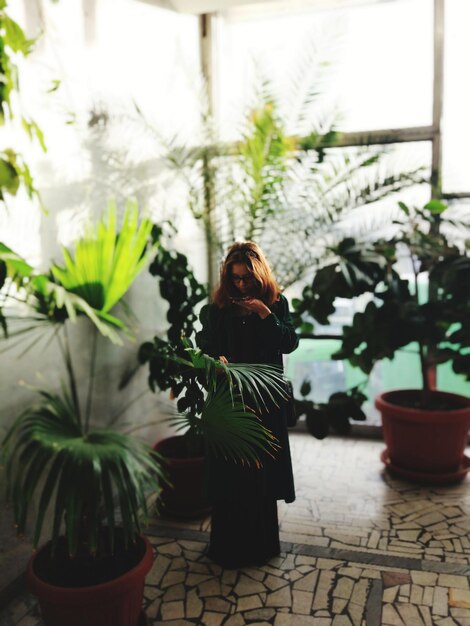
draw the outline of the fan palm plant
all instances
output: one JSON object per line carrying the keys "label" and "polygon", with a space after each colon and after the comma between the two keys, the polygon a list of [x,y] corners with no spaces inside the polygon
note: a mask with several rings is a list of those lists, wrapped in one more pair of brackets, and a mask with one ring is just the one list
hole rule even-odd
{"label": "fan palm plant", "polygon": [[[34,546],[39,542],[47,509],[51,507],[53,515],[52,540],[54,547],[64,525],[69,555],[88,553],[93,555],[100,551],[101,529],[105,524],[109,528],[110,544],[113,552],[115,527],[120,526],[126,544],[140,531],[139,512],[146,512],[146,496],[150,488],[156,490],[162,478],[161,463],[151,448],[125,434],[92,426],[92,398],[97,334],[101,333],[116,344],[122,342],[119,332],[130,332],[127,323],[110,310],[118,304],[147,262],[149,253],[148,244],[152,223],[146,219],[140,219],[136,203],[128,202],[119,231],[117,227],[116,206],[111,202],[105,218],[89,229],[76,245],[74,253],[64,249],[64,267],[54,264],[49,275],[39,274],[6,248],[1,249],[2,260],[11,277],[17,279],[17,290],[10,285],[7,296],[21,301],[33,310],[28,324],[10,334],[22,334],[27,330],[40,331],[46,325],[52,328],[60,346],[68,379],[61,393],[41,392],[40,401],[17,418],[7,433],[3,447],[9,495],[12,499],[19,533],[24,533],[33,496],[40,496],[34,531]],[[68,338],[67,326],[79,316],[86,316],[94,328],[93,346],[90,358],[90,372],[85,409],[81,408],[79,388]],[[119,511],[119,522],[116,521],[116,506]]]}
{"label": "fan palm plant", "polygon": [[255,415],[269,402],[278,403],[285,395],[284,378],[278,367],[262,364],[224,363],[193,347],[186,338],[179,344],[155,338],[153,343],[149,342],[142,344],[139,353],[140,362],[149,364],[149,383],[152,389],[170,390],[172,397],[177,398],[177,407],[179,414],[168,419],[179,432],[184,431],[188,456],[193,456],[203,451],[235,461],[260,464],[263,454],[275,450],[277,446],[275,439]]}

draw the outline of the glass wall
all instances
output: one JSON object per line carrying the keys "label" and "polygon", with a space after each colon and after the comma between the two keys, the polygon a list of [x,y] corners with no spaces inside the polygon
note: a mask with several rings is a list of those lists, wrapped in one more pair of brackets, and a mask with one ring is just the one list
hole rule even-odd
{"label": "glass wall", "polygon": [[[358,202],[348,209],[351,187],[359,187],[373,172],[360,169],[339,184],[332,184],[328,194],[317,197],[318,188],[312,177],[304,177],[298,164],[300,160],[330,183],[340,171],[346,155],[353,161],[361,151],[354,143],[367,143],[369,133],[379,131],[392,142],[386,146],[370,146],[371,153],[385,151],[383,171],[415,171],[420,167],[424,178],[429,177],[432,163],[432,136],[441,129],[433,128],[434,66],[434,2],[430,0],[394,0],[389,2],[326,8],[309,6],[277,9],[272,3],[266,12],[260,7],[255,11],[241,8],[220,14],[217,42],[217,109],[223,140],[239,140],[243,134],[248,112],[255,109],[261,98],[275,102],[284,132],[296,137],[336,130],[331,146],[322,153],[323,163],[310,162],[300,153],[294,155],[294,176],[287,195],[291,210],[279,211],[273,220],[274,228],[259,237],[283,283],[291,285],[286,295],[299,296],[306,279],[305,272],[300,281],[285,279],[285,262],[276,267],[277,259],[286,256],[300,269],[305,258],[316,259],[340,234],[354,236],[370,232],[387,236],[392,233],[397,199],[418,207],[428,201],[431,195],[430,183],[411,185],[376,201]],[[470,160],[465,154],[470,140],[470,92],[461,73],[470,54],[466,29],[470,19],[468,0],[445,0],[445,16],[443,154],[442,184],[444,193],[470,192]],[[298,387],[305,375],[313,380],[313,398],[323,402],[331,392],[359,382],[364,376],[341,363],[330,361],[330,356],[339,345],[338,340],[303,340],[300,349],[289,358],[288,367]],[[386,361],[375,368],[369,383],[370,398],[379,390],[419,383],[414,355],[403,354],[393,362]],[[339,302],[330,327],[315,327],[316,333],[333,334],[366,304],[365,300]],[[439,368],[439,387],[461,389],[466,385],[449,371]],[[341,215],[334,224],[322,229],[321,211],[335,210],[342,205]],[[461,199],[454,207],[462,215],[469,211]],[[306,241],[294,235],[308,231],[310,236]],[[373,415],[374,408],[370,403],[366,410]],[[409,128],[417,135],[411,142]],[[426,140],[417,142],[419,132]],[[311,236],[317,230],[318,238]]]}

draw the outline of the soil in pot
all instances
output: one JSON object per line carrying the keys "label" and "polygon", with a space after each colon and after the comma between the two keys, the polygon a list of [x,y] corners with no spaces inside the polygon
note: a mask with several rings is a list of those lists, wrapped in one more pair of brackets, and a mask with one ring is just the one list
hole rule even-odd
{"label": "soil in pot", "polygon": [[393,404],[402,407],[420,410],[433,411],[447,411],[465,408],[468,406],[468,401],[458,395],[444,394],[430,394],[426,403],[423,403],[423,395],[421,391],[417,390],[400,390],[393,393]]}
{"label": "soil in pot", "polygon": [[114,554],[110,553],[109,537],[107,532],[103,532],[102,549],[96,557],[84,554],[79,554],[74,558],[70,558],[67,549],[65,538],[61,537],[58,542],[54,555],[52,556],[50,544],[38,553],[34,562],[34,573],[43,581],[55,586],[69,588],[85,587],[104,583],[119,577],[132,569],[142,560],[146,549],[144,541],[138,536],[135,542],[125,546],[121,529],[115,529],[115,545]]}

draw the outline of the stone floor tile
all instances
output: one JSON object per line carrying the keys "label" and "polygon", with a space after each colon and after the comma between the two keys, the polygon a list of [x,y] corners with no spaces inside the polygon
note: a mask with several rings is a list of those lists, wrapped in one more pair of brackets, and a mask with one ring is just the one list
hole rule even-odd
{"label": "stone floor tile", "polygon": [[231,616],[224,622],[224,626],[243,626],[245,625],[245,621],[240,613]]}
{"label": "stone floor tile", "polygon": [[187,576],[186,581],[186,585],[190,586],[190,587],[199,585],[200,584],[212,578],[212,574],[201,574],[189,573]]}
{"label": "stone floor tile", "polygon": [[448,589],[443,587],[435,586],[434,593],[432,611],[433,615],[440,616],[446,616],[448,613]]}
{"label": "stone floor tile", "polygon": [[171,563],[171,559],[162,555],[159,555],[154,562],[152,568],[147,576],[146,581],[148,584],[159,585],[163,577],[166,573]]}
{"label": "stone floor tile", "polygon": [[351,601],[348,603],[347,612],[351,619],[353,626],[361,626],[363,616],[365,611],[365,604],[357,604]]}
{"label": "stone floor tile", "polygon": [[406,626],[426,626],[417,607],[411,604],[405,604],[398,602],[395,606],[401,617]]}
{"label": "stone floor tile", "polygon": [[266,573],[259,569],[251,568],[243,568],[243,573],[250,577],[259,582],[263,582],[263,581],[266,577]]}
{"label": "stone floor tile", "polygon": [[316,570],[294,582],[293,587],[295,590],[306,591],[314,591],[320,571]]}
{"label": "stone floor tile", "polygon": [[250,595],[266,591],[264,584],[257,581],[255,581],[247,576],[242,574],[240,577],[238,582],[234,589],[235,595],[241,596]]}
{"label": "stone floor tile", "polygon": [[389,572],[385,571],[382,573],[382,577],[384,588],[391,587],[398,585],[404,585],[408,584],[411,579],[410,573],[406,572]]}
{"label": "stone floor tile", "polygon": [[270,607],[292,607],[292,595],[290,587],[287,586],[268,594],[265,602],[265,606]]}
{"label": "stone floor tile", "polygon": [[[185,571],[174,570],[170,570],[163,578],[160,584],[163,589],[185,581],[187,575]],[[190,575],[189,574],[188,579]]]}
{"label": "stone floor tile", "polygon": [[316,588],[312,608],[315,610],[327,609],[329,604],[329,592],[331,588],[335,576],[334,572],[330,571],[321,571],[318,582]]}
{"label": "stone floor tile", "polygon": [[204,603],[199,597],[197,593],[196,589],[192,589],[187,592],[185,607],[185,615],[188,619],[200,617],[204,609]]}
{"label": "stone floor tile", "polygon": [[216,577],[211,579],[203,582],[198,585],[199,595],[202,598],[210,596],[217,596],[221,594],[221,585],[220,581]]}
{"label": "stone floor tile", "polygon": [[334,588],[332,593],[333,597],[337,597],[349,600],[354,586],[354,581],[347,577],[339,577]]}
{"label": "stone floor tile", "polygon": [[275,608],[259,608],[261,609],[256,609],[245,612],[244,615],[245,619],[250,621],[255,620],[263,620],[270,621],[276,614]]}
{"label": "stone floor tile", "polygon": [[295,590],[295,588],[292,593],[293,599],[292,608],[292,612],[298,614],[310,615],[313,599],[313,592]]}
{"label": "stone floor tile", "polygon": [[424,586],[431,585],[435,585],[437,581],[438,575],[437,573],[431,572],[415,571],[411,571],[411,577],[412,583]]}
{"label": "stone floor tile", "polygon": [[407,626],[409,625],[405,625],[396,609],[395,609],[393,605],[389,604],[385,604],[383,607],[382,618],[382,626]]}
{"label": "stone floor tile", "polygon": [[334,598],[332,604],[332,611],[334,614],[338,614],[342,613],[348,604],[348,600],[347,599],[339,598]]}
{"label": "stone floor tile", "polygon": [[449,590],[448,603],[450,607],[455,607],[467,609],[470,609],[470,591],[460,588],[450,588]]}
{"label": "stone floor tile", "polygon": [[170,587],[166,590],[163,596],[163,601],[166,602],[174,600],[180,600],[184,598],[186,594],[186,590],[183,584],[178,584]]}
{"label": "stone floor tile", "polygon": [[246,596],[239,598],[236,608],[236,612],[243,612],[252,609],[262,608],[263,604],[259,596],[257,595],[252,595],[250,596]]}
{"label": "stone floor tile", "polygon": [[426,626],[433,626],[433,621],[430,609],[426,606],[420,606],[419,609],[420,614]]}
{"label": "stone floor tile", "polygon": [[447,617],[436,622],[437,626],[461,626],[459,622],[454,621],[451,617]]}
{"label": "stone floor tile", "polygon": [[337,615],[333,618],[332,625],[333,626],[353,626],[353,625],[350,619],[347,615]]}
{"label": "stone floor tile", "polygon": [[389,603],[393,603],[396,599],[398,594],[399,588],[399,586],[392,586],[394,587],[389,587],[385,589],[384,588],[383,597],[383,602]]}
{"label": "stone floor tile", "polygon": [[231,613],[232,604],[226,599],[222,597],[208,597],[204,599],[204,609],[205,611],[222,613],[227,615]]}
{"label": "stone floor tile", "polygon": [[318,618],[310,616],[300,616],[292,614],[278,613],[274,621],[274,626],[332,626],[332,618]]}
{"label": "stone floor tile", "polygon": [[444,574],[439,574],[437,585],[443,587],[449,587],[458,588],[466,590],[470,589],[469,588],[469,584],[467,576],[459,576]]}
{"label": "stone floor tile", "polygon": [[206,611],[201,618],[201,623],[205,626],[220,626],[225,618],[224,614]]}
{"label": "stone floor tile", "polygon": [[361,576],[362,572],[362,568],[347,566],[345,566],[338,569],[338,573],[341,575],[346,576],[357,579]]}
{"label": "stone floor tile", "polygon": [[420,586],[415,584],[411,584],[410,598],[410,602],[415,605],[421,605],[424,591],[423,587]]}
{"label": "stone floor tile", "polygon": [[173,602],[163,602],[160,609],[162,618],[165,621],[171,620],[178,619],[185,617],[184,602],[182,601],[177,601]]}
{"label": "stone floor tile", "polygon": [[268,575],[264,581],[264,584],[269,590],[274,591],[280,588],[289,584],[289,581],[283,578],[271,575]]}

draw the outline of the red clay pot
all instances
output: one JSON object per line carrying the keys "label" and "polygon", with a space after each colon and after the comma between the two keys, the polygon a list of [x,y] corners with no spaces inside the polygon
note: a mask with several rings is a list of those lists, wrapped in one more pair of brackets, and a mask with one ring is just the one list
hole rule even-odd
{"label": "red clay pot", "polygon": [[161,497],[161,512],[170,516],[189,519],[199,517],[208,513],[210,509],[205,493],[204,462],[204,456],[188,457],[186,453],[184,436],[172,436],[155,444],[154,449],[164,458],[168,479],[171,485],[164,485]]}
{"label": "red clay pot", "polygon": [[467,444],[470,421],[470,399],[456,394],[432,390],[431,395],[440,402],[449,402],[451,409],[429,410],[401,406],[400,400],[418,399],[421,392],[417,390],[396,390],[384,393],[377,397],[375,404],[382,415],[383,434],[392,467],[415,472],[418,478],[427,474],[456,476],[464,465],[464,451]]}
{"label": "red clay pot", "polygon": [[27,583],[29,589],[38,599],[45,626],[135,626],[143,624],[142,603],[145,577],[152,567],[153,559],[153,553],[151,545],[145,537],[140,537],[145,543],[145,553],[141,561],[132,569],[123,575],[108,582],[88,587],[72,588],[60,587],[43,582],[34,572],[34,555],[30,560],[27,570]]}

